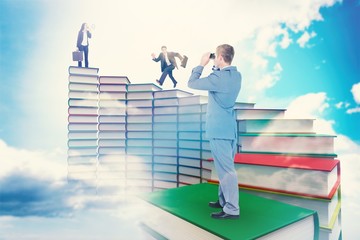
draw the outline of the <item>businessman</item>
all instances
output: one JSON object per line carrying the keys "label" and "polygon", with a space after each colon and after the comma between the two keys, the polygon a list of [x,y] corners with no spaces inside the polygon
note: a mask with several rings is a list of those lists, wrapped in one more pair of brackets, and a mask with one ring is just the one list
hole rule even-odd
{"label": "businessman", "polygon": [[173,76],[172,72],[175,68],[176,67],[178,69],[177,63],[176,62],[175,57],[177,57],[182,61],[183,61],[184,57],[179,54],[180,53],[174,52],[168,52],[166,46],[162,46],[161,49],[162,51],[156,59],[156,57],[154,53],[151,54],[152,58],[155,62],[161,61],[161,68],[162,74],[159,80],[155,81],[161,86],[162,86],[164,82],[167,75],[169,75],[169,76],[173,83],[173,87],[175,88],[177,84],[177,82]]}
{"label": "businessman", "polygon": [[[235,66],[230,66],[234,55],[234,48],[226,43],[217,47],[215,56],[209,53],[205,53],[201,58],[200,65],[194,68],[188,82],[188,87],[195,89],[208,91],[208,101],[206,117],[206,135],[210,141],[210,145],[215,167],[219,177],[219,181],[218,200],[214,202],[209,202],[209,206],[215,208],[221,208],[223,211],[212,213],[211,217],[217,219],[235,219],[239,218],[240,211],[239,204],[238,181],[236,171],[234,167],[234,158],[236,151],[236,146],[237,132],[235,114],[233,108],[241,87],[241,75]],[[201,75],[204,68],[210,61],[210,54],[214,60],[214,70],[209,76],[201,78]]]}

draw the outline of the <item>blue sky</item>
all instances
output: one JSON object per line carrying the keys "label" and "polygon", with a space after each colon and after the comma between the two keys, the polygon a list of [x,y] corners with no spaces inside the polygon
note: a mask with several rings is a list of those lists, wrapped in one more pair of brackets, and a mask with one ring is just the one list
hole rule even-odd
{"label": "blue sky", "polygon": [[[101,232],[117,232],[114,222],[122,218],[123,208],[114,206],[115,213],[110,214],[101,202],[97,204],[76,194],[64,181],[66,176],[67,124],[67,67],[74,64],[71,60],[71,53],[75,48],[77,32],[82,22],[89,22],[94,28],[90,46],[90,66],[100,67],[100,75],[127,75],[132,83],[154,82],[159,74],[159,66],[151,61],[151,52],[159,53],[162,44],[189,57],[188,68],[177,70],[174,74],[179,81],[178,87],[187,91],[186,83],[192,67],[198,64],[203,53],[214,50],[217,45],[224,42],[234,45],[236,53],[234,63],[243,74],[243,84],[239,100],[255,102],[257,107],[288,108],[288,117],[316,118],[318,123],[316,127],[317,131],[337,135],[336,152],[342,162],[342,177],[343,199],[342,208],[344,239],[354,239],[359,237],[355,222],[360,216],[360,179],[358,175],[360,168],[360,31],[356,25],[360,20],[360,1],[351,0],[293,1],[249,1],[227,0],[222,2],[220,11],[218,1],[193,1],[187,0],[174,3],[174,11],[168,12],[168,1],[120,1],[0,0],[0,165],[0,192],[2,196],[0,214],[0,232],[5,233],[5,239],[34,239],[47,239],[62,230],[56,226],[64,226],[66,236],[88,236],[98,239],[93,230],[86,232],[90,226],[97,225],[90,219],[95,216],[104,221],[95,229]],[[70,223],[83,222],[83,227],[74,229]],[[38,227],[40,223],[49,226],[47,230]],[[172,88],[170,82],[165,82],[164,88]],[[54,204],[54,196],[59,200]],[[129,229],[134,227],[132,220]],[[31,226],[24,227],[29,221]],[[163,18],[172,20],[164,22]]]}
{"label": "blue sky", "polygon": [[303,94],[310,92],[326,92],[329,99],[329,104],[332,106],[341,102],[348,103],[349,107],[333,108],[328,109],[325,114],[325,119],[333,119],[335,122],[334,128],[337,132],[348,136],[355,141],[360,142],[360,114],[349,114],[345,112],[350,108],[354,108],[360,104],[356,103],[350,90],[354,84],[359,82],[360,78],[360,48],[358,47],[360,39],[360,32],[355,25],[360,21],[359,10],[359,5],[354,1],[344,1],[342,5],[338,4],[331,8],[325,8],[320,11],[325,21],[314,22],[307,30],[317,34],[307,43],[307,47],[302,48],[296,45],[291,46],[287,49],[278,52],[278,57],[272,61],[279,61],[284,69],[281,75],[282,81],[280,81],[266,93],[271,97],[281,96],[285,97]]}

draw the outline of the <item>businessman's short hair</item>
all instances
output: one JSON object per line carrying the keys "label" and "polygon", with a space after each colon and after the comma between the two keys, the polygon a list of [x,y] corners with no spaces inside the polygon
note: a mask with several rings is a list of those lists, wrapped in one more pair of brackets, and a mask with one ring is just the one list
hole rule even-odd
{"label": "businessman's short hair", "polygon": [[221,55],[226,63],[231,64],[232,61],[235,53],[234,48],[230,45],[226,44],[222,44],[217,47],[217,51],[219,55]]}
{"label": "businessman's short hair", "polygon": [[163,48],[167,49],[167,47],[166,46],[162,46],[161,49],[162,51]]}

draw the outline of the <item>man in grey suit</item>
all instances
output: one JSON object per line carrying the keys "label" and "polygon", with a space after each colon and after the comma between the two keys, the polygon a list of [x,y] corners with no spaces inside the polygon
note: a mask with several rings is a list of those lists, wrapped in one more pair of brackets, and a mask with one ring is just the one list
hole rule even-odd
{"label": "man in grey suit", "polygon": [[201,57],[200,65],[194,68],[188,82],[188,87],[195,89],[208,91],[208,101],[206,117],[206,135],[209,139],[215,167],[219,177],[219,188],[218,195],[219,199],[215,202],[209,202],[209,206],[215,208],[222,208],[222,212],[212,213],[211,217],[218,219],[238,219],[240,214],[238,184],[237,174],[234,165],[234,158],[236,151],[236,146],[237,132],[235,114],[233,109],[241,87],[241,75],[235,66],[230,66],[234,55],[234,48],[226,43],[217,47],[214,59],[214,66],[216,69],[209,76],[201,78],[200,77],[204,68],[210,61],[210,53],[206,53]]}
{"label": "man in grey suit", "polygon": [[169,75],[169,76],[172,81],[174,85],[172,86],[175,88],[177,84],[177,82],[174,77],[173,78],[172,72],[175,68],[176,67],[178,69],[177,63],[176,62],[175,57],[178,57],[181,61],[183,60],[185,56],[184,57],[179,54],[180,53],[174,52],[167,52],[167,47],[162,45],[161,49],[162,51],[156,59],[154,52],[153,54],[152,52],[152,59],[156,62],[161,61],[161,68],[162,74],[159,80],[156,80],[159,85],[162,86],[164,81],[165,81],[166,76]]}

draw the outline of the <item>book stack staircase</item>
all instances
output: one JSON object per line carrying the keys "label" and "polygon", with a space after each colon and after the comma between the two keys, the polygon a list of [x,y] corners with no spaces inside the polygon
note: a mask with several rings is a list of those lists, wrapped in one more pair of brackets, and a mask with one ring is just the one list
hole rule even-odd
{"label": "book stack staircase", "polygon": [[[186,189],[192,185],[198,185],[204,188],[219,182],[213,165],[209,143],[205,136],[205,122],[207,103],[207,97],[176,89],[164,90],[152,83],[132,84],[126,76],[98,76],[98,68],[81,68],[69,66],[68,182],[81,187],[84,192],[106,195],[135,193],[164,194],[168,191],[176,195],[176,189]],[[334,136],[313,133],[313,119],[287,119],[285,115],[286,109],[259,109],[252,103],[240,103],[235,104],[238,130],[238,150],[234,160],[239,182],[240,194],[249,195],[296,206],[302,209],[309,209],[317,213],[319,225],[318,239],[341,239],[341,211],[340,162],[334,152]],[[146,200],[162,209],[158,202],[155,196]],[[150,224],[144,224],[148,230]],[[240,209],[242,204],[240,195]]]}

